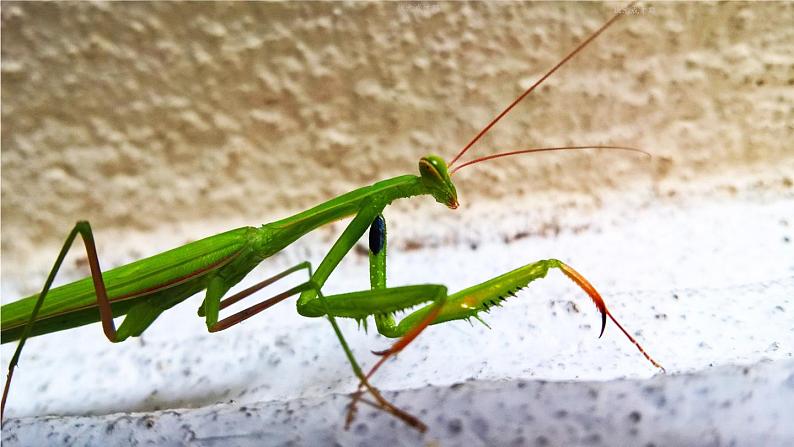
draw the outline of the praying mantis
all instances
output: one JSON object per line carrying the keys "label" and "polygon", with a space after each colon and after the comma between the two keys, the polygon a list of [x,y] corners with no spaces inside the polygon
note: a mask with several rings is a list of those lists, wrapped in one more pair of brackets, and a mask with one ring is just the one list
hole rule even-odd
{"label": "praying mantis", "polygon": [[[618,19],[619,12],[580,44],[519,96],[468,142],[448,163],[438,155],[425,156],[419,160],[419,175],[400,176],[354,190],[290,217],[256,227],[243,227],[213,236],[125,265],[102,272],[90,224],[86,221],[79,221],[69,233],[40,293],[2,306],[2,342],[20,341],[9,365],[2,401],[4,410],[15,368],[28,338],[101,321],[104,335],[113,343],[139,336],[165,311],[203,290],[205,298],[198,312],[210,332],[225,330],[297,294],[297,310],[302,317],[327,317],[359,382],[348,409],[346,426],[354,420],[358,402],[372,405],[395,416],[411,427],[423,432],[427,427],[421,420],[390,403],[370,381],[375,372],[388,360],[404,349],[430,325],[455,320],[477,318],[479,313],[496,306],[536,279],[545,277],[549,269],[559,269],[591,298],[601,313],[601,334],[608,316],[654,366],[662,368],[620,324],[611,313],[595,288],[576,270],[559,260],[551,259],[530,263],[477,285],[449,294],[446,285],[424,284],[396,287],[386,286],[387,231],[382,211],[395,200],[428,194],[450,210],[458,207],[458,194],[452,178],[460,169],[497,158],[546,151],[598,149],[646,152],[632,147],[607,145],[569,146],[519,149],[459,162],[462,156],[517,104]],[[302,262],[231,296],[226,293],[264,260],[285,248],[304,235],[328,223],[350,216],[351,221],[316,268],[310,262]],[[370,290],[325,296],[322,291],[325,282],[354,245],[368,230],[369,237]],[[349,347],[336,321],[337,317],[363,320],[372,317],[380,334],[398,340],[387,349],[376,352],[380,359],[365,374]],[[84,241],[91,277],[51,289],[51,285],[78,234]],[[224,318],[219,315],[222,310],[251,296],[265,287],[293,274],[306,271],[309,280]],[[395,313],[421,306],[397,322]],[[126,316],[117,329],[113,319]]]}

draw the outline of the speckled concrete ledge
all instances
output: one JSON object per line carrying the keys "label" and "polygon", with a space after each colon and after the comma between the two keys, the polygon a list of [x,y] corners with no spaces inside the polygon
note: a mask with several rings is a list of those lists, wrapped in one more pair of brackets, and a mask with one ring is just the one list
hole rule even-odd
{"label": "speckled concrete ledge", "polygon": [[386,415],[364,408],[350,431],[342,430],[342,417],[349,397],[342,395],[249,405],[225,404],[194,410],[173,410],[149,413],[115,414],[98,418],[68,417],[25,418],[8,421],[3,429],[3,446],[48,445],[79,445],[92,446],[125,445],[193,446],[337,445],[598,446],[632,445],[643,446],[781,446],[794,444],[794,426],[790,422],[791,403],[794,399],[794,361],[778,361],[746,366],[723,366],[699,373],[659,376],[649,380],[618,380],[602,382],[505,381],[501,382],[473,381],[442,387],[433,386],[387,394],[399,404],[420,414],[430,427],[424,437]]}

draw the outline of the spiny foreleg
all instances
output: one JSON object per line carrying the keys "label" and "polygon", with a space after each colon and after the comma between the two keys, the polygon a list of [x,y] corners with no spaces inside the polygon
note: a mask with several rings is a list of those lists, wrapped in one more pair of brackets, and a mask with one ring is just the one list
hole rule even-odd
{"label": "spiny foreleg", "polygon": [[545,277],[549,269],[554,268],[559,269],[588,295],[601,313],[602,326],[599,337],[603,334],[608,316],[626,336],[654,366],[665,371],[624,328],[607,308],[603,299],[597,291],[584,277],[571,267],[559,260],[549,259],[529,264],[482,283],[450,295],[440,310],[435,309],[433,305],[426,306],[405,317],[390,332],[383,335],[394,337],[403,337],[425,321],[430,313],[437,313],[431,324],[436,324],[453,320],[476,318],[481,311],[488,311],[495,306],[500,306],[501,302],[512,296],[516,296],[516,292],[525,287],[533,280]]}

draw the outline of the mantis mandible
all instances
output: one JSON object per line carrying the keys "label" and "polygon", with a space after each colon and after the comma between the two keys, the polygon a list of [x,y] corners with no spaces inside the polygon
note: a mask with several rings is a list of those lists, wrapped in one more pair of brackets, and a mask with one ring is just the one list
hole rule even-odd
{"label": "mantis mandible", "polygon": [[[601,313],[601,335],[608,316],[654,366],[662,368],[615,319],[594,287],[573,268],[556,259],[543,260],[528,264],[472,287],[450,294],[444,285],[430,284],[390,287],[386,286],[386,223],[381,213],[394,200],[427,194],[450,209],[458,208],[458,195],[451,177],[462,168],[496,158],[545,151],[596,149],[619,150],[647,153],[632,147],[596,145],[534,148],[506,151],[455,165],[469,149],[519,102],[617,20],[621,16],[619,12],[581,43],[519,96],[467,143],[448,164],[437,155],[424,156],[419,162],[419,175],[400,176],[357,189],[290,217],[257,227],[243,227],[203,239],[105,272],[101,269],[90,225],[87,221],[79,221],[68,235],[40,293],[2,306],[2,343],[20,340],[10,362],[2,400],[3,413],[14,371],[26,340],[31,337],[101,321],[104,335],[113,343],[141,335],[161,313],[201,291],[207,291],[199,312],[210,332],[225,330],[294,295],[298,295],[297,310],[304,317],[327,317],[360,383],[348,408],[347,425],[354,419],[357,402],[363,402],[390,413],[419,431],[426,431],[424,422],[391,404],[370,382],[372,375],[389,359],[406,347],[428,326],[454,320],[476,318],[479,312],[487,311],[536,279],[545,277],[549,269],[559,269],[591,298]],[[303,262],[226,298],[228,291],[264,260],[320,226],[352,215],[351,221],[316,269],[308,262]],[[370,290],[324,296],[322,287],[334,269],[368,229],[369,235]],[[375,353],[381,357],[365,375],[336,322],[337,316],[362,320],[370,316],[374,318],[379,334],[398,339],[389,349]],[[84,240],[91,277],[51,289],[52,282],[78,234]],[[252,295],[261,289],[299,271],[307,271],[309,280],[224,318],[220,318],[220,311]],[[397,322],[394,313],[424,305]],[[118,329],[112,319],[126,315]],[[363,392],[368,392],[374,400],[364,399]]]}

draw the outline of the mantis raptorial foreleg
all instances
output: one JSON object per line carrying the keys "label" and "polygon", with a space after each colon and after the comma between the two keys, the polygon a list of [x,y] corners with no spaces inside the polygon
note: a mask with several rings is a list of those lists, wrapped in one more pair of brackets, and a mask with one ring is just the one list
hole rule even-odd
{"label": "mantis raptorial foreleg", "polygon": [[325,297],[320,291],[322,286],[341,260],[359,239],[384,207],[385,203],[372,202],[362,205],[356,215],[340,236],[312,275],[311,283],[315,286],[304,291],[298,301],[298,311],[301,315],[310,316],[326,315],[330,322],[361,385],[371,393],[381,408],[393,414],[420,431],[426,431],[426,426],[415,417],[399,409],[384,399],[378,390],[368,382],[336,322],[334,317],[338,316],[362,319],[372,315],[396,311],[440,297],[446,297],[446,287],[430,285],[349,293]]}
{"label": "mantis raptorial foreleg", "polygon": [[422,326],[429,316],[433,316],[431,324],[439,324],[447,321],[474,318],[482,311],[488,312],[492,307],[500,306],[502,302],[536,279],[544,278],[550,269],[554,268],[558,269],[581,288],[591,299],[601,313],[601,328],[599,338],[603,333],[608,316],[625,335],[652,364],[664,371],[663,367],[651,357],[647,353],[635,339],[628,333],[607,308],[600,294],[584,277],[571,267],[556,258],[531,263],[479,284],[460,291],[448,296],[443,306],[439,310],[434,303],[421,308],[408,315],[400,321],[392,332],[384,335],[404,338],[394,344],[399,347],[403,339],[412,333],[417,326]]}
{"label": "mantis raptorial foreleg", "polygon": [[[397,325],[394,321],[393,314],[389,312],[376,317],[379,333],[391,337],[402,337],[388,349],[375,354],[383,356],[365,376],[368,380],[390,356],[395,355],[409,344],[429,325],[453,320],[475,318],[480,311],[489,311],[491,307],[500,306],[507,296],[515,296],[516,292],[533,280],[545,277],[549,269],[557,268],[583,290],[591,299],[602,314],[599,338],[604,332],[607,315],[651,363],[664,371],[664,368],[648,355],[638,342],[628,333],[609,311],[599,293],[584,277],[571,267],[559,260],[549,259],[529,264],[497,277],[449,296],[445,296],[403,318]],[[373,223],[370,232],[370,266],[371,286],[374,291],[398,290],[402,288],[385,289],[386,273],[386,237],[385,222],[380,215]],[[366,386],[363,379],[350,405],[346,423],[348,427],[355,417],[357,400],[361,400],[362,389]],[[416,303],[405,301],[405,309]],[[377,238],[372,236],[378,232]]]}

